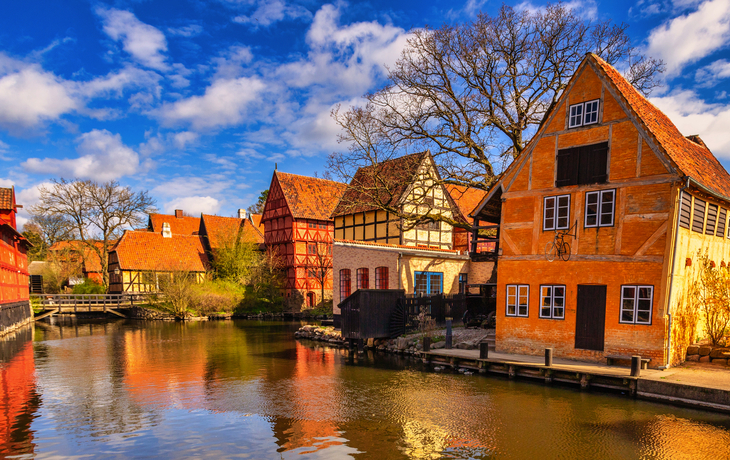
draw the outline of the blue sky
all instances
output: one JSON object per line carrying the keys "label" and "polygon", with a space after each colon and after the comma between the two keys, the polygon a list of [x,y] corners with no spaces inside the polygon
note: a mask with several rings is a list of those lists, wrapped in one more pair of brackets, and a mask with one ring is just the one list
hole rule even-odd
{"label": "blue sky", "polygon": [[[37,186],[57,177],[104,180],[115,179],[138,190],[149,190],[164,213],[179,208],[194,214],[202,212],[230,215],[254,202],[260,191],[268,187],[275,162],[282,171],[309,175],[323,171],[327,153],[344,147],[337,145],[337,130],[329,116],[332,107],[359,104],[360,96],[383,85],[386,65],[394,63],[411,29],[470,19],[480,10],[495,13],[501,3],[476,0],[462,2],[416,1],[319,2],[312,0],[214,0],[140,1],[26,0],[22,2],[3,2],[0,8],[0,159],[3,163],[0,186],[15,185],[21,205],[31,206],[38,198]],[[729,170],[730,153],[730,0],[691,0],[587,1],[575,0],[569,3],[579,14],[592,19],[608,19],[629,24],[629,34],[646,53],[667,62],[666,86],[652,95],[652,101],[668,114],[684,134],[699,134]],[[540,7],[543,3],[515,2],[521,8]]]}

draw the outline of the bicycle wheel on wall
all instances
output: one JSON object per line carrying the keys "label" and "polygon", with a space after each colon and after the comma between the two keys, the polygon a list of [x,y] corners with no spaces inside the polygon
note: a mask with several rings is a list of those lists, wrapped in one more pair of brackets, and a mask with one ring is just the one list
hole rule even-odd
{"label": "bicycle wheel on wall", "polygon": [[563,261],[568,261],[570,258],[570,253],[571,249],[569,243],[565,242],[564,242],[561,249],[560,254],[561,257]]}
{"label": "bicycle wheel on wall", "polygon": [[555,258],[557,254],[557,247],[554,242],[548,242],[545,249],[545,255],[547,260],[551,262],[554,261]]}

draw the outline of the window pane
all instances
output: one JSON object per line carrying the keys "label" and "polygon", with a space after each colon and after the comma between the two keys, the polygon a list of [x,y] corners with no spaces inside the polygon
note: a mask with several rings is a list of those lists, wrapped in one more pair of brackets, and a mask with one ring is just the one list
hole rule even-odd
{"label": "window pane", "polygon": [[441,285],[441,274],[439,273],[432,273],[430,276],[430,294],[438,294],[442,292]]}
{"label": "window pane", "polygon": [[564,297],[565,291],[565,287],[563,286],[556,286],[552,289],[554,289],[554,295],[557,297]]}
{"label": "window pane", "polygon": [[598,109],[599,101],[598,100],[585,103],[585,109],[584,124],[590,124],[598,122]]}
{"label": "window pane", "polygon": [[569,127],[581,126],[582,122],[582,117],[583,105],[579,104],[570,107],[570,114]]}
{"label": "window pane", "polygon": [[585,227],[593,227],[597,225],[598,205],[598,199],[599,195],[598,192],[591,192],[586,194],[586,218]]}
{"label": "window pane", "polygon": [[635,288],[632,286],[624,286],[623,289],[622,297],[627,298],[633,299],[635,296]]}
{"label": "window pane", "polygon": [[621,321],[624,322],[633,322],[633,310],[623,310],[622,312]]}
{"label": "window pane", "polygon": [[508,305],[507,310],[507,315],[514,316],[516,315],[516,306],[514,305]]}
{"label": "window pane", "polygon": [[519,305],[519,311],[518,316],[527,316],[527,305],[521,305],[523,304]]}
{"label": "window pane", "polygon": [[639,298],[642,299],[651,299],[651,292],[653,290],[649,287],[640,287],[639,290]]}
{"label": "window pane", "polygon": [[544,230],[554,230],[555,202],[555,197],[549,197],[544,199]]}
{"label": "window pane", "polygon": [[556,306],[553,311],[553,317],[562,319],[564,316],[564,310],[562,307],[558,308]]}
{"label": "window pane", "polygon": [[541,313],[540,313],[542,317],[548,317],[548,319],[551,315],[551,310],[550,306],[545,306],[541,307]]}
{"label": "window pane", "polygon": [[553,301],[553,305],[556,307],[563,307],[564,305],[564,298],[562,297],[554,297]]}

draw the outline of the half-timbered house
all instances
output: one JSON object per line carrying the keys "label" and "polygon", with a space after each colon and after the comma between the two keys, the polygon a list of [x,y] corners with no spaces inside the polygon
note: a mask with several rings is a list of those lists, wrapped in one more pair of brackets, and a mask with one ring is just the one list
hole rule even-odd
{"label": "half-timbered house", "polygon": [[[429,152],[421,152],[386,161],[376,165],[360,168],[356,173],[333,213],[335,225],[334,262],[334,314],[340,315],[339,303],[358,289],[403,289],[407,294],[424,295],[465,293],[470,285],[486,284],[493,276],[494,262],[472,262],[468,255],[469,237],[464,230],[456,231],[452,225],[437,218],[465,223],[468,215],[485,192],[461,187],[448,187],[441,184],[433,159]],[[424,216],[434,216],[433,222],[417,223]],[[393,213],[385,212],[383,208],[395,209]]]}
{"label": "half-timbered house", "polygon": [[159,232],[127,230],[109,254],[110,293],[155,292],[160,290],[160,285],[174,276],[182,276],[202,282],[209,267],[209,260],[201,236],[174,234],[168,231],[168,227],[163,225],[163,231]]}
{"label": "half-timbered house", "polygon": [[662,112],[638,93],[613,67],[591,53],[581,63],[553,110],[548,114],[531,142],[499,179],[473,214],[479,225],[498,228],[499,250],[496,351],[542,355],[544,348],[553,348],[556,356],[593,360],[639,355],[650,360],[650,367],[668,366],[681,359],[686,324],[681,305],[690,276],[690,268],[699,248],[705,248],[718,265],[729,259],[730,247],[727,219],[730,206],[730,176],[697,136],[685,137]]}
{"label": "half-timbered house", "polygon": [[328,180],[291,174],[275,171],[273,175],[261,220],[264,227],[264,238],[266,246],[280,257],[285,267],[287,278],[284,293],[290,308],[312,308],[322,301],[320,280],[324,279],[325,298],[330,297],[332,292],[331,249],[334,226],[330,216],[345,189],[346,184]]}
{"label": "half-timbered house", "polygon": [[27,321],[31,316],[29,301],[29,279],[27,251],[31,245],[17,230],[16,214],[19,207],[16,203],[15,198],[14,188],[0,188],[0,310],[2,321],[0,321],[0,334],[19,324]]}

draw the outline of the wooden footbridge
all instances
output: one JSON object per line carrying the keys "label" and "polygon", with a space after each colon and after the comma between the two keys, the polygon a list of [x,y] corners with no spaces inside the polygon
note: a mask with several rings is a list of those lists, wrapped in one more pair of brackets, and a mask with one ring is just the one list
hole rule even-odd
{"label": "wooden footbridge", "polygon": [[43,312],[35,316],[35,320],[39,320],[53,315],[59,313],[73,313],[96,312],[108,313],[125,318],[127,317],[118,310],[124,309],[128,309],[134,306],[149,302],[149,298],[151,294],[146,293],[142,294],[45,294],[40,297]]}

